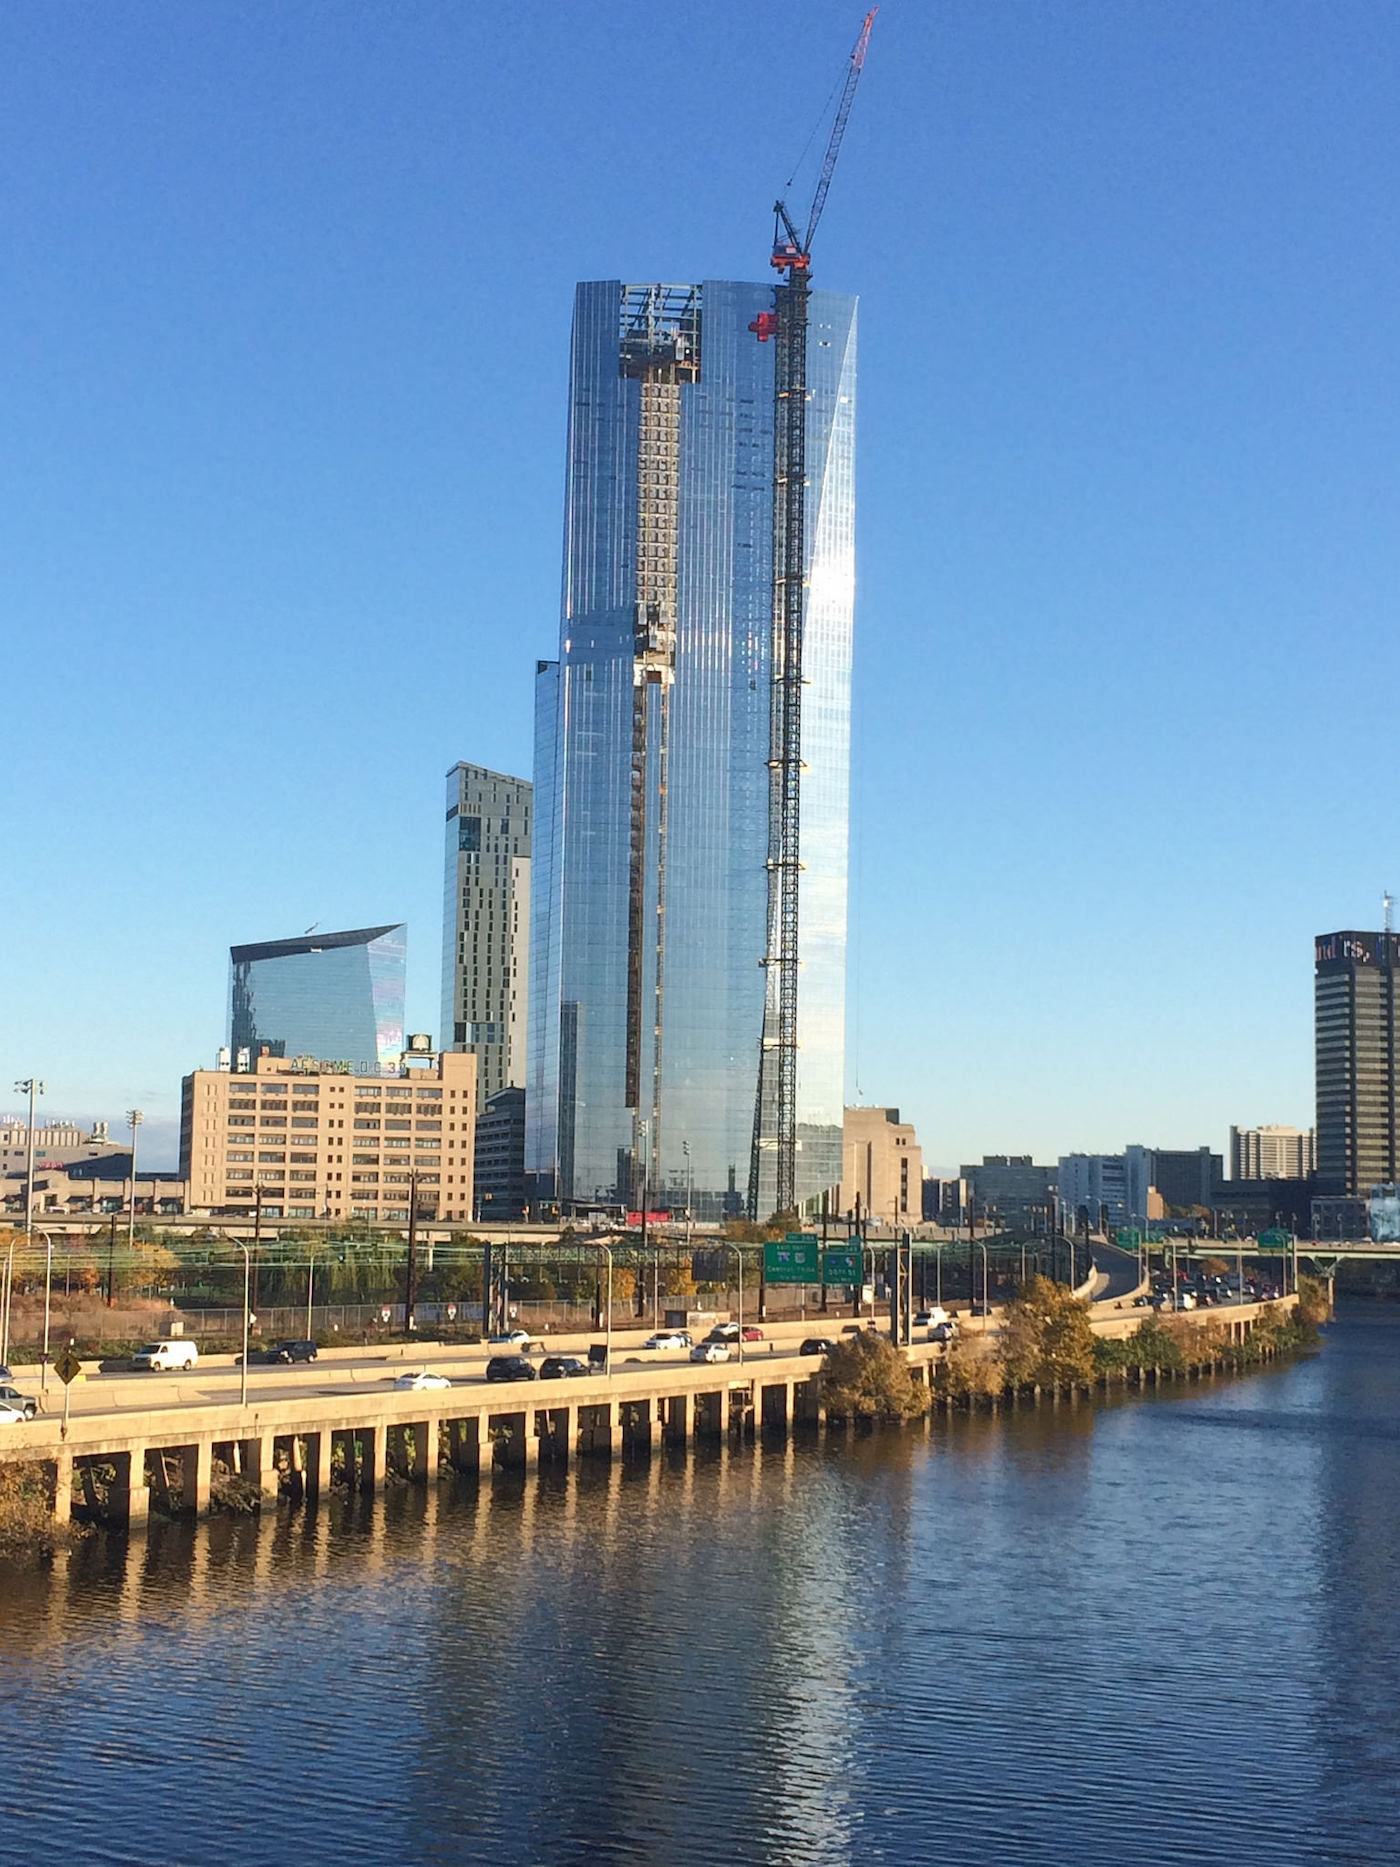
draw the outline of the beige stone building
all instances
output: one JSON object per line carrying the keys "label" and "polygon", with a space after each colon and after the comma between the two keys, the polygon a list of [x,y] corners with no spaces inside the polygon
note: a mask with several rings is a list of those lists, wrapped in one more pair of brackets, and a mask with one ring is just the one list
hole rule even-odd
{"label": "beige stone building", "polygon": [[922,1216],[922,1154],[913,1125],[901,1123],[897,1107],[847,1107],[843,1116],[843,1171],[837,1206],[842,1215],[856,1212],[880,1222],[898,1226],[913,1226]]}
{"label": "beige stone building", "polygon": [[181,1177],[188,1183],[188,1211],[244,1217],[259,1203],[265,1218],[358,1218],[389,1223],[406,1222],[413,1187],[420,1218],[471,1220],[478,1063],[473,1054],[440,1053],[394,1075],[353,1075],[337,1064],[260,1056],[253,1073],[195,1070],[182,1084]]}

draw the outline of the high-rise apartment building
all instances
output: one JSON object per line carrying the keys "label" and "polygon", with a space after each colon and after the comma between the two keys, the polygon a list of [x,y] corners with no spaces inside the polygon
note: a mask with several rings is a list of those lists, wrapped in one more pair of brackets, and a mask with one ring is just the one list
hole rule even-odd
{"label": "high-rise apartment building", "polygon": [[1255,1128],[1230,1127],[1230,1180],[1309,1179],[1315,1171],[1315,1131],[1271,1123]]}
{"label": "high-rise apartment building", "polygon": [[447,774],[447,798],[440,1042],[444,1047],[477,1055],[479,1106],[504,1089],[525,1085],[532,815],[532,787],[530,782],[461,762]]}
{"label": "high-rise apartment building", "polygon": [[450,1053],[424,1057],[418,1066],[401,1065],[395,1075],[357,1075],[342,1064],[260,1055],[250,1073],[198,1069],[182,1080],[181,1177],[187,1184],[188,1211],[244,1216],[259,1208],[266,1218],[329,1217],[403,1223],[415,1191],[419,1217],[470,1221],[472,1214],[477,1095],[475,1058]]}
{"label": "high-rise apartment building", "polygon": [[[770,717],[774,694],[774,345],[757,340],[772,320],[769,284],[627,285],[609,280],[577,287],[573,331],[560,655],[538,665],[527,1163],[541,1192],[635,1202],[645,1181],[651,1203],[687,1203],[703,1218],[741,1210],[756,1158],[760,1211],[773,1206],[774,1157],[755,1145],[767,943]],[[815,1196],[841,1179],[851,649],[854,582],[855,301],[818,291],[811,298],[807,362],[807,478],[796,1179],[799,1198]]]}
{"label": "high-rise apartment building", "polygon": [[404,1046],[406,927],[403,923],[347,931],[309,934],[292,939],[231,947],[230,1046],[234,1071],[250,1070],[263,1052],[275,1058],[307,1057],[345,1061],[361,1072],[397,1068]]}
{"label": "high-rise apartment building", "polygon": [[1400,937],[1393,933],[1343,931],[1317,937],[1315,944],[1316,1135],[1317,1191],[1322,1196],[1364,1196],[1372,1185],[1400,1180],[1400,1126],[1397,1122],[1396,970],[1400,960]]}

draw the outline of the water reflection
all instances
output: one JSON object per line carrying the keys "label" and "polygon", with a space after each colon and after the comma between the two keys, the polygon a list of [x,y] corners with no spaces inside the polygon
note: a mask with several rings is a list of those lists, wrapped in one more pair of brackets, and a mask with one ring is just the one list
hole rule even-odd
{"label": "water reflection", "polygon": [[1400,1325],[1384,1316],[1345,1324],[1323,1358],[1270,1374],[1114,1405],[959,1418],[919,1431],[663,1456],[483,1485],[460,1481],[271,1516],[152,1527],[142,1540],[94,1536],[44,1573],[0,1574],[0,1708],[8,1740],[0,1796],[0,1862],[29,1857],[60,1839],[69,1862],[257,1863],[296,1844],[319,1862],[853,1862],[937,1858],[969,1864],[1386,1861],[1397,1776],[1397,1397]]}

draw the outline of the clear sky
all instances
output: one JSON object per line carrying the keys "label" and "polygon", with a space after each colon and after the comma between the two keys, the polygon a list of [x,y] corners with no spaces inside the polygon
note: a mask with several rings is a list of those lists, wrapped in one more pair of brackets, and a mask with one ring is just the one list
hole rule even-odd
{"label": "clear sky", "polygon": [[[568,323],[576,278],[765,277],[772,205],[844,65],[861,0],[721,0],[669,13],[643,0],[155,5],[15,0],[0,12],[0,689],[6,754],[0,1100],[18,1075],[45,1077],[50,1112],[114,1116],[139,1101],[156,1155],[171,1161],[180,1076],[223,1041],[229,943],[408,919],[410,1029],[437,1027],[444,771],[458,758],[529,774],[533,662],[556,645]],[[1391,727],[1397,671],[1397,160],[1400,9],[1372,1],[886,0],[816,251],[817,282],[862,296],[851,1008],[852,1088],[915,1119],[932,1164],[1011,1152],[1224,1143],[1229,1122],[1311,1121],[1311,935],[1378,922],[1381,889],[1400,885]]]}

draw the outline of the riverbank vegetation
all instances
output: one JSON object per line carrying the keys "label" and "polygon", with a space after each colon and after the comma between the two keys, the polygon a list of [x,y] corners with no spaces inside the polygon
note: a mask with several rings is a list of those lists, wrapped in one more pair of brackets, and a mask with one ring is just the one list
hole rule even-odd
{"label": "riverbank vegetation", "polygon": [[50,1469],[41,1460],[0,1464],[0,1558],[23,1558],[50,1552],[74,1531],[70,1527],[59,1527],[55,1522],[51,1501]]}

